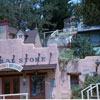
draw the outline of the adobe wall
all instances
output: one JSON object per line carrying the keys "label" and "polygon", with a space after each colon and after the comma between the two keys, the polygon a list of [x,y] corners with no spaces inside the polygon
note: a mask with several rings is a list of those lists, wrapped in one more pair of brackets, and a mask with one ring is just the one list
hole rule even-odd
{"label": "adobe wall", "polygon": [[[46,89],[45,94],[47,99],[52,98],[61,98],[62,80],[59,78],[61,77],[60,74],[58,62],[59,53],[58,52],[57,45],[53,44],[54,45],[49,45],[48,47],[40,48],[35,48],[33,44],[24,44],[22,40],[18,39],[9,40],[11,39],[7,40],[0,40],[0,47],[3,47],[0,49],[0,53],[1,59],[4,61],[1,63],[8,63],[6,62],[12,63],[13,55],[15,55],[15,58],[14,59],[16,64],[22,65],[24,68],[24,64],[25,66],[32,65],[30,66],[35,65],[37,65],[37,62],[35,61],[35,57],[40,57],[40,61],[39,60],[38,65],[49,65],[55,64],[56,65],[56,69],[54,69],[54,72],[49,71],[45,77],[45,91]],[[27,82],[25,87],[23,87],[23,77],[20,77],[20,92],[22,93],[26,93],[24,92],[30,93],[30,83],[28,75],[27,78]],[[54,87],[51,86],[51,80],[54,79],[55,81],[56,86]],[[26,55],[26,53],[28,58],[26,63],[25,61]],[[42,59],[41,57],[45,58],[46,59]],[[39,66],[41,67],[43,66]],[[41,69],[43,68],[39,68]]]}
{"label": "adobe wall", "polygon": [[[67,69],[65,72],[62,72],[59,67],[59,66],[57,67],[55,71],[56,87],[53,88],[54,96],[56,99],[70,99],[71,97],[71,85],[70,80],[71,82],[70,78],[70,74],[77,74],[78,72],[79,76],[79,83],[80,85],[83,81],[84,83],[85,77],[87,74],[92,75],[96,74],[95,73],[96,64],[95,63],[97,59],[100,60],[100,56],[89,56],[84,59],[81,59],[77,62],[73,61],[71,61],[66,65]],[[98,74],[100,74],[100,66],[99,64],[98,70]]]}
{"label": "adobe wall", "polygon": [[37,34],[36,37],[35,42],[35,46],[38,47],[42,47],[41,39],[40,38],[39,34]]}
{"label": "adobe wall", "polygon": [[65,99],[68,98],[66,99],[70,98],[71,93],[70,88],[69,84],[70,86],[70,78],[71,77],[67,76],[66,72],[62,72],[60,69],[59,64],[58,67],[57,66],[55,74],[56,84],[56,88],[54,89],[55,93],[55,98],[57,99],[61,98],[59,99]]}
{"label": "adobe wall", "polygon": [[[95,62],[97,59],[100,60],[100,56],[94,56],[86,57],[85,59],[81,59],[77,62],[70,61],[66,66],[67,67],[67,71],[63,72],[60,69],[58,61],[59,54],[58,52],[57,45],[49,45],[48,47],[40,48],[35,48],[33,44],[24,44],[22,40],[18,39],[15,39],[11,40],[0,40],[0,55],[2,59],[6,62],[8,61],[7,59],[11,60],[13,57],[14,54],[15,56],[15,63],[16,63],[23,66],[24,65],[37,65],[37,62],[33,61],[32,60],[34,57],[38,57],[40,53],[40,57],[45,57],[45,60],[43,60],[43,59],[39,61],[38,65],[49,65],[56,64],[56,69],[52,70],[53,71],[48,71],[46,76],[45,77],[45,91],[46,99],[54,98],[55,99],[63,99],[70,98],[71,94],[70,76],[68,73],[82,73],[79,75],[80,81],[84,81],[86,74],[92,75],[95,71],[95,66],[96,66]],[[30,85],[29,76],[27,76],[27,82],[26,87],[27,88],[23,87],[23,83],[22,81],[23,77],[20,77],[20,87],[21,87],[20,91],[21,93],[26,92],[30,93],[30,89],[29,87]],[[51,80],[54,79],[55,81],[55,86],[51,86]],[[25,61],[24,62],[27,53],[28,55],[28,60],[26,64]],[[98,72],[100,75],[100,64],[99,66]],[[2,85],[1,85],[0,86],[0,92],[1,94],[1,89]],[[1,83],[1,81],[0,79],[0,85]],[[30,58],[31,58],[32,58],[31,61]],[[43,66],[39,66],[41,67]]]}
{"label": "adobe wall", "polygon": [[[69,78],[71,77],[66,77],[66,73],[60,73],[60,71],[57,75],[55,72],[56,71],[50,70],[52,71],[48,71],[47,74],[46,76],[45,74],[45,98],[48,99],[63,99],[70,98],[71,93],[70,90],[69,83],[70,85],[70,79]],[[27,78],[26,84],[27,85],[23,86],[23,76],[21,76],[20,79],[20,93],[29,93],[29,99],[30,97],[30,80],[29,76],[25,77]],[[55,86],[52,86],[51,81],[52,80],[54,79],[55,81]],[[23,96],[20,97],[23,98]]]}
{"label": "adobe wall", "polygon": [[[8,40],[0,40],[0,55],[3,60],[3,63],[10,62],[11,64],[13,57],[14,54],[15,56],[15,63],[16,63],[23,66],[24,65],[37,65],[36,59],[34,58],[39,57],[40,57],[40,61],[39,61],[38,65],[55,64],[57,64],[59,54],[58,52],[57,45],[54,44],[50,45],[47,47],[41,48],[43,47],[39,48],[35,48],[33,44],[25,44],[24,45],[23,40],[19,39],[10,39]],[[27,58],[27,62],[25,62],[26,55],[27,53],[28,60]]]}
{"label": "adobe wall", "polygon": [[[71,96],[71,88],[70,79],[70,75],[67,74],[70,73],[82,73],[79,76],[80,82],[83,81],[84,81],[86,74],[93,75],[93,74],[95,71],[95,65],[96,67],[95,61],[98,59],[100,59],[100,56],[92,56],[88,57],[84,58],[86,59],[81,59],[77,62],[74,62],[70,61],[67,66],[67,71],[65,72],[61,72],[58,64],[56,68],[53,72],[53,70],[47,72],[47,75],[45,77],[45,93],[46,99],[52,99],[50,98],[59,99],[69,99]],[[51,85],[51,80],[54,79],[55,79],[55,85],[53,88]],[[29,92],[30,91],[29,88],[25,89],[24,87],[22,92],[24,91],[24,93],[26,89]],[[99,66],[98,72],[100,75],[100,64]],[[27,82],[27,86],[29,86],[29,82]],[[28,78],[27,81],[29,81],[29,78],[27,77]]]}
{"label": "adobe wall", "polygon": [[[23,76],[20,76],[20,93],[29,93],[30,94],[30,80],[29,76],[26,76],[26,83],[25,81],[26,85],[22,85],[24,84],[23,81]],[[20,97],[23,98],[23,96]],[[29,96],[30,99],[30,95]]]}
{"label": "adobe wall", "polygon": [[[69,62],[67,66],[67,73],[81,73],[80,78],[81,81],[84,81],[86,74],[92,75],[95,74],[96,70],[96,63],[95,63],[97,59],[100,61],[100,56],[88,56],[84,59],[81,59],[77,62],[73,61],[75,62],[71,61]],[[100,74],[100,66],[99,64],[98,70],[98,74]]]}

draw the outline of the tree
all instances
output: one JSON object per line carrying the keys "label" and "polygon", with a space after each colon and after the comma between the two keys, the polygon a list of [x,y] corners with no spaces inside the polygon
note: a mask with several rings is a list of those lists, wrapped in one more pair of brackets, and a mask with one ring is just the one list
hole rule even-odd
{"label": "tree", "polygon": [[0,14],[1,14],[0,19],[3,20],[8,20],[10,26],[20,28],[18,29],[23,29],[25,30],[26,28],[33,29],[36,27],[37,20],[39,16],[38,15],[37,13],[36,15],[37,10],[37,6],[36,5],[38,2],[38,0],[0,0],[0,9],[1,13]]}
{"label": "tree", "polygon": [[[41,25],[42,29],[48,29],[50,32],[50,30],[61,29],[64,27],[64,19],[69,18],[72,14],[72,10],[71,3],[69,1],[71,0],[44,0],[44,1],[40,3],[40,10],[42,17],[43,15],[42,19],[40,19],[38,24]],[[40,23],[42,24],[39,24]]]}
{"label": "tree", "polygon": [[57,8],[54,8],[53,12],[53,16],[51,20],[51,22],[56,23],[56,28],[58,29],[62,29],[64,26],[64,19],[65,19],[69,18],[72,14],[71,2],[70,4],[69,1],[71,0],[54,0],[51,2],[55,5],[52,5]]}
{"label": "tree", "polygon": [[32,29],[36,27],[37,25],[39,29],[40,30],[42,31],[46,29],[50,30],[61,29],[62,29],[64,25],[64,19],[70,17],[71,15],[71,3],[69,1],[71,0],[0,0],[0,20],[5,20],[5,19],[9,21],[9,25],[15,27],[21,28],[25,30],[27,28]]}
{"label": "tree", "polygon": [[82,10],[83,20],[84,24],[89,25],[87,26],[100,25],[100,0],[85,0],[83,3],[83,12]]}
{"label": "tree", "polygon": [[82,19],[84,24],[84,25],[89,26],[95,26],[100,25],[100,16],[99,18],[100,14],[100,0],[81,0],[83,1],[79,4],[75,4],[74,7],[74,14],[76,17],[77,19],[77,17]]}
{"label": "tree", "polygon": [[73,7],[73,14],[75,17],[76,22],[77,21],[81,21],[79,20],[82,19],[82,4],[80,3],[76,4],[74,4]]}
{"label": "tree", "polygon": [[95,50],[94,52],[93,47],[88,40],[84,38],[82,39],[79,37],[78,37],[74,38],[74,40],[72,41],[72,45],[74,52],[74,56],[81,58],[85,58],[87,56],[94,56],[95,54]]}

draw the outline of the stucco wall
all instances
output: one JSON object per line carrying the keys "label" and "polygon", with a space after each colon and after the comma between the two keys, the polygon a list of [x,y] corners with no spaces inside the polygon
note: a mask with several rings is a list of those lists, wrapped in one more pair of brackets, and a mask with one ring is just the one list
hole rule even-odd
{"label": "stucco wall", "polygon": [[53,91],[53,89],[50,85],[50,79],[54,78],[54,73],[51,71],[49,71],[45,77],[45,95],[46,99],[50,99],[51,98],[51,94]]}
{"label": "stucco wall", "polygon": [[[48,47],[42,48],[37,48],[33,46],[35,45],[31,44],[24,44],[22,40],[20,39],[11,39],[7,40],[0,40],[0,45],[2,48],[0,50],[0,55],[2,60],[6,63],[6,61],[8,62],[10,61],[11,62],[14,54],[15,56],[15,63],[23,66],[24,65],[37,65],[37,62],[33,61],[34,62],[28,60],[28,62],[26,63],[24,62],[20,63],[19,60],[21,57],[24,61],[27,53],[29,59],[31,56],[32,58],[37,57],[38,57],[38,54],[40,54],[40,57],[45,57],[45,60],[43,61],[40,60],[38,64],[39,65],[49,65],[53,64],[57,65],[57,66],[55,67],[59,68],[58,67],[57,62],[58,64],[58,58],[59,54],[58,56],[59,53],[58,52],[57,45],[53,44],[54,45],[49,45]],[[46,82],[45,83],[46,86],[45,90],[46,88],[45,94],[46,92],[46,98],[50,98],[52,88],[50,86],[50,80],[53,78],[57,79],[56,80],[56,84],[57,84],[55,88],[52,89],[55,89],[55,93],[61,90],[60,89],[58,86],[59,86],[59,74],[58,76],[57,74],[55,78],[54,75],[55,72],[53,72],[53,75],[51,71],[50,73],[49,71],[48,76],[45,77]],[[25,87],[23,87],[23,77],[20,77],[20,92],[22,93],[26,92],[30,93],[29,87],[30,87],[29,81],[29,77],[27,77],[27,83]],[[61,98],[60,91],[58,96],[56,93],[55,98]],[[58,69],[56,71],[57,73],[58,71]]]}
{"label": "stucco wall", "polygon": [[[50,98],[57,99],[66,99],[70,98],[71,94],[70,83],[70,77],[65,73],[67,72],[61,72],[59,68],[59,64],[54,71],[49,71],[45,78],[45,91],[46,99],[52,99]],[[51,85],[51,80],[54,79],[55,79],[55,85],[53,88]]]}
{"label": "stucco wall", "polygon": [[[17,64],[22,65],[37,65],[37,63],[38,62],[29,62],[29,60],[26,64],[25,62],[20,63],[18,60],[19,58],[23,58],[24,59],[26,54],[28,54],[28,58],[33,57],[33,58],[38,56],[39,53],[41,57],[42,56],[47,58],[45,60],[44,62],[40,61],[38,64],[39,65],[49,65],[53,64],[57,65],[55,70],[49,71],[48,71],[46,76],[45,77],[45,91],[46,99],[54,98],[55,99],[63,99],[70,98],[71,92],[70,77],[71,76],[67,74],[70,73],[81,73],[80,77],[79,75],[80,81],[84,81],[86,73],[92,75],[95,71],[96,64],[95,63],[97,59],[100,60],[100,56],[94,56],[86,57],[85,59],[81,59],[77,62],[73,61],[71,61],[66,65],[67,69],[67,71],[63,72],[60,69],[58,61],[59,54],[58,52],[57,45],[49,45],[48,47],[40,48],[35,48],[33,44],[23,44],[23,41],[18,39],[13,39],[15,40],[0,40],[0,47],[3,47],[0,50],[0,55],[3,60],[6,61],[6,59],[12,59],[13,55],[15,55],[15,60]],[[26,86],[23,87],[23,77],[20,77],[20,92],[22,93],[26,93],[24,92],[30,93],[30,85],[29,76],[27,76],[27,82]],[[54,79],[55,81],[55,86],[52,87],[51,84],[51,80]],[[98,72],[100,75],[100,64],[99,66]],[[0,89],[2,89],[2,85],[1,85],[0,86]],[[50,53],[52,53],[52,55],[50,58]],[[1,84],[1,81],[0,79],[0,85]],[[0,92],[1,94],[1,90]]]}
{"label": "stucco wall", "polygon": [[[0,55],[2,58],[5,64],[6,61],[7,63],[7,59],[10,59],[10,63],[12,60],[14,54],[15,56],[15,63],[19,64],[20,65],[37,65],[37,62],[34,61],[36,60],[30,61],[30,58],[34,58],[39,56],[40,53],[40,58],[43,57],[45,57],[45,61],[41,61],[41,59],[38,64],[39,65],[53,64],[57,64],[58,56],[58,52],[57,45],[53,44],[48,46],[49,47],[39,48],[35,48],[33,44],[24,44],[22,40],[20,39],[11,39],[7,40],[0,40],[0,47],[2,47],[0,50]],[[25,59],[27,53],[29,59],[28,59],[27,63],[25,63]],[[24,61],[21,63],[19,60],[21,57]],[[51,59],[50,57],[50,52],[52,55]]]}
{"label": "stucco wall", "polygon": [[[80,81],[84,81],[86,73],[87,74],[91,75],[95,72],[95,68],[96,64],[95,63],[97,59],[100,59],[100,56],[94,56],[90,57],[86,57],[85,59],[81,59],[77,62],[70,61],[67,66],[67,71],[65,72],[61,72],[58,64],[55,70],[51,70],[47,72],[47,75],[45,75],[45,95],[46,99],[52,99],[50,98],[59,99],[64,99],[68,98],[67,99],[71,97],[71,88],[70,79],[70,75],[67,74],[70,73],[82,73],[79,76]],[[23,86],[23,76],[21,76],[20,79],[20,92],[23,93],[29,93],[30,95],[30,81],[29,76],[27,76],[26,85],[27,86]],[[51,80],[54,79],[55,79],[55,85],[53,88],[51,85]],[[0,92],[1,94],[2,87],[1,82],[1,78],[0,80]],[[98,72],[100,75],[100,64],[99,66]]]}
{"label": "stucco wall", "polygon": [[35,42],[35,46],[38,47],[42,47],[42,45],[39,34],[37,34],[36,37]]}
{"label": "stucco wall", "polygon": [[[59,64],[56,69],[55,76],[56,82],[55,95],[56,100],[57,99],[61,98],[59,99],[65,99],[68,98],[66,99],[70,98],[71,93],[70,88],[70,78],[71,77],[67,76],[66,72],[62,72],[59,67]],[[58,91],[59,91],[59,92],[58,93]]]}
{"label": "stucco wall", "polygon": [[[84,81],[86,74],[92,75],[95,74],[96,70],[96,64],[95,63],[97,59],[100,60],[100,56],[89,56],[84,59],[81,59],[77,62],[73,61],[75,62],[71,61],[69,62],[67,66],[67,73],[81,73],[80,78],[81,81]],[[99,68],[98,70],[98,74],[100,74],[100,66],[100,64],[98,68]]]}
{"label": "stucco wall", "polygon": [[[25,77],[21,76],[20,79],[20,93],[29,93],[30,94],[30,80],[29,76],[26,76],[26,83],[25,81],[26,85],[22,85],[25,84],[23,82],[23,78]],[[22,95],[21,98],[24,98]],[[30,95],[29,96],[30,99]]]}
{"label": "stucco wall", "polygon": [[[2,94],[2,78],[0,78],[0,94]],[[0,98],[1,98],[1,97],[0,96]]]}

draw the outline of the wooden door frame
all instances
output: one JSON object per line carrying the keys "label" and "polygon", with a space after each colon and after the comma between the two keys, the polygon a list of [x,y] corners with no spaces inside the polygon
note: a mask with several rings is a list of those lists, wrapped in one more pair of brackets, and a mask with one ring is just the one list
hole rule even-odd
{"label": "wooden door frame", "polygon": [[13,79],[18,78],[19,80],[19,94],[20,92],[20,77],[18,76],[6,76],[8,77],[4,76],[6,77],[2,77],[2,94],[4,94],[4,87],[5,89],[4,84],[4,80],[7,79],[11,79],[10,82],[11,83],[10,85],[11,91],[10,89],[10,94],[13,94]]}
{"label": "wooden door frame", "polygon": [[[45,75],[30,75],[30,88],[29,86],[30,90],[30,99],[41,99],[45,99]],[[32,98],[31,94],[32,92],[31,88],[32,90],[31,79],[33,77],[40,77],[44,78],[44,97],[40,98],[37,98],[35,95],[34,98]]]}
{"label": "wooden door frame", "polygon": [[77,83],[79,86],[79,75],[77,74],[70,74],[70,84],[71,82],[71,77],[77,77],[77,79],[78,83]]}

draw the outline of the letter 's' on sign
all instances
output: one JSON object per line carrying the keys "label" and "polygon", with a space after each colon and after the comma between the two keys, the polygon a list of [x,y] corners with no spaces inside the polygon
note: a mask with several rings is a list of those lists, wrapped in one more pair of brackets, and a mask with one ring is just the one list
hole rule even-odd
{"label": "letter 's' on sign", "polygon": [[20,72],[22,71],[23,67],[17,64],[13,63],[2,63],[4,64],[0,64],[0,70],[5,69],[7,68],[16,70]]}

